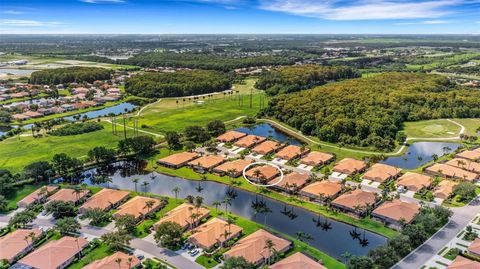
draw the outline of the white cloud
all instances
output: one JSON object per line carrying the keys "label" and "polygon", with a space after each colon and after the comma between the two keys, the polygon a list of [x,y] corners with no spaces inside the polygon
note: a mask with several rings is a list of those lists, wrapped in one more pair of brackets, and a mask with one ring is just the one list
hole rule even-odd
{"label": "white cloud", "polygon": [[12,15],[18,15],[25,14],[25,12],[16,10],[6,10],[1,13]]}
{"label": "white cloud", "polygon": [[261,0],[259,9],[281,12],[297,15],[327,19],[332,20],[365,20],[388,19],[408,19],[437,18],[452,13],[444,9],[460,4],[460,0],[437,0],[439,1],[430,0],[421,2],[409,0],[405,1],[385,0],[376,1],[368,0],[364,0],[353,2],[348,2],[337,0],[324,1],[310,0]]}
{"label": "white cloud", "polygon": [[429,25],[442,24],[446,24],[450,23],[450,21],[442,20],[425,20],[427,21],[413,22],[408,22],[394,23],[397,25]]}
{"label": "white cloud", "polygon": [[62,24],[63,23],[53,21],[49,22],[45,22],[32,20],[26,20],[6,19],[1,19],[0,22],[0,26],[21,27],[40,27],[57,26]]}
{"label": "white cloud", "polygon": [[126,1],[122,0],[78,0],[81,2],[93,4],[110,3],[123,3]]}

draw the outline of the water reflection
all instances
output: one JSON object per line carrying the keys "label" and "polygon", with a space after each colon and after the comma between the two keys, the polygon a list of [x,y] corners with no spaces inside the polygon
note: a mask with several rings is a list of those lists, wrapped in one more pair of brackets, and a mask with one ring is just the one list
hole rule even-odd
{"label": "water reflection", "polygon": [[[271,228],[294,237],[298,236],[300,232],[312,237],[307,243],[333,257],[340,259],[343,253],[348,252],[354,255],[365,255],[370,249],[385,243],[386,238],[370,232],[365,232],[360,239],[364,240],[363,244],[359,239],[352,239],[349,232],[355,228],[350,225],[332,220],[298,207],[291,206],[271,199],[229,186],[209,181],[191,181],[180,178],[154,173],[148,173],[134,174],[135,166],[115,172],[111,177],[111,182],[104,182],[99,185],[117,188],[135,190],[135,185],[142,186],[143,182],[148,182],[148,192],[174,197],[177,196],[174,189],[178,187],[178,197],[197,196],[201,195],[205,199],[205,203],[211,206],[217,204],[218,208],[227,209],[235,214],[266,225]],[[198,186],[202,186],[202,192],[198,193]],[[86,183],[91,185],[91,179],[87,179]],[[138,183],[133,183],[135,178],[139,179]],[[318,224],[311,219],[319,219]]]}
{"label": "water reflection", "polygon": [[302,143],[298,140],[286,134],[275,128],[272,125],[264,123],[266,124],[260,124],[249,127],[242,127],[235,129],[238,131],[246,133],[270,138],[278,141],[283,143],[288,142],[293,145],[301,145]]}
{"label": "water reflection", "polygon": [[383,161],[380,162],[395,166],[404,169],[414,169],[421,166],[426,163],[430,162],[436,157],[440,157],[444,155],[452,152],[459,148],[462,144],[447,142],[415,142],[409,146],[404,154],[400,156],[390,157]]}

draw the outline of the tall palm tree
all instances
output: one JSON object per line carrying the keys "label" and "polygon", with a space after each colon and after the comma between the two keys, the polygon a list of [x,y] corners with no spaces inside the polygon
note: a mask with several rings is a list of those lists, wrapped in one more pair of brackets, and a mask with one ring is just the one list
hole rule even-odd
{"label": "tall palm tree", "polygon": [[147,193],[147,190],[149,183],[150,182],[144,181],[143,180],[142,185],[144,189],[144,193]]}
{"label": "tall palm tree", "polygon": [[227,197],[225,197],[222,202],[224,205],[225,203],[225,212],[227,216],[228,214],[228,206],[232,205],[231,204],[231,198]]}
{"label": "tall palm tree", "polygon": [[215,207],[216,213],[217,215],[218,213],[218,208],[221,204],[221,202],[219,201],[215,201],[211,204]]}
{"label": "tall palm tree", "polygon": [[133,259],[130,255],[127,260],[128,269],[130,269],[132,264]]}
{"label": "tall palm tree", "polygon": [[173,188],[172,191],[173,193],[174,191],[175,197],[175,198],[178,202],[178,195],[181,189],[179,189],[181,188],[177,186]]}
{"label": "tall palm tree", "polygon": [[264,251],[265,249],[268,251],[268,255],[267,255],[265,263],[270,264],[272,258],[276,252],[275,246],[274,242],[270,239],[267,239],[265,242]]}
{"label": "tall palm tree", "polygon": [[75,187],[72,190],[72,195],[73,193],[76,197],[78,203],[78,200],[80,200],[80,194],[82,193],[82,189],[77,186],[73,186]]}
{"label": "tall palm tree", "polygon": [[135,188],[135,192],[137,192],[137,188],[138,182],[141,180],[138,178],[134,178],[130,180],[134,183]]}
{"label": "tall palm tree", "polygon": [[[145,200],[145,205],[143,209],[147,209],[147,212],[150,212],[152,209],[155,203],[155,201],[153,200],[147,200],[146,202]],[[144,218],[146,214],[142,214],[143,218]]]}

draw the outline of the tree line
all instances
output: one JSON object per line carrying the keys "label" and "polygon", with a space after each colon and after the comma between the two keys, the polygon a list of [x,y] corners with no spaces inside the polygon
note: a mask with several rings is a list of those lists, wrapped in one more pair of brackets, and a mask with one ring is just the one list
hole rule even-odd
{"label": "tree line", "polygon": [[166,67],[183,68],[202,69],[223,71],[226,72],[239,68],[278,65],[290,65],[294,63],[293,61],[285,57],[270,55],[247,57],[226,57],[221,55],[217,55],[209,53],[193,53],[153,52],[139,54],[126,60],[119,60],[118,63],[146,67]]}
{"label": "tree line", "polygon": [[74,83],[72,82],[81,83],[86,82],[91,83],[97,80],[105,80],[110,79],[111,74],[110,70],[104,68],[94,67],[69,67],[65,68],[59,68],[42,70],[33,72],[30,77],[29,82],[33,84],[55,84]]}
{"label": "tree line", "polygon": [[127,80],[126,85],[126,92],[137,96],[151,98],[188,96],[193,95],[204,94],[214,92],[223,91],[231,88],[231,79],[225,74],[215,71],[196,70],[192,71],[181,71],[170,73],[162,73],[158,72],[152,73],[146,73],[135,76]]}
{"label": "tree line", "polygon": [[267,107],[259,113],[263,116],[273,117],[298,129],[304,134],[316,136],[324,141],[366,147],[372,147],[384,151],[391,151],[395,146],[395,139],[400,140],[398,135],[403,126],[403,122],[443,118],[473,118],[480,117],[480,91],[474,91],[455,86],[446,77],[420,73],[384,73],[372,77],[355,79],[330,84],[312,89],[290,94],[282,94],[271,99]]}
{"label": "tree line", "polygon": [[297,66],[291,66],[283,67],[263,73],[255,85],[258,89],[265,90],[268,95],[276,95],[282,93],[289,93],[307,89],[325,84],[329,81],[350,78],[355,78],[360,76],[360,74],[350,67],[342,66],[332,66],[334,67],[315,65],[301,65]]}

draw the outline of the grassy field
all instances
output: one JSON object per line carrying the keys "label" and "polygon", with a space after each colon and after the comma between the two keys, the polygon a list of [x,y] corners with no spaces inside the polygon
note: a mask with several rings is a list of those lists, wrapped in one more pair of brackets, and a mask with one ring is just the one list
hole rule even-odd
{"label": "grassy field", "polygon": [[[267,189],[261,189],[249,183],[241,177],[241,178],[235,180],[239,183],[236,187],[252,192],[261,194],[266,196],[286,203],[304,208],[313,212],[318,213],[333,219],[354,225],[359,227],[388,237],[392,237],[398,234],[398,232],[386,227],[379,222],[368,219],[357,219],[344,214],[327,210],[326,207],[313,203],[297,199],[295,199]],[[201,180],[201,175],[186,167],[174,170],[161,166],[155,168],[151,167],[151,161],[149,161],[149,165],[148,169],[154,169],[158,172],[171,175],[193,180]],[[206,175],[208,180],[214,181],[225,184],[231,184],[232,180],[228,177],[222,177],[208,173]],[[168,155],[172,153],[165,149],[161,149],[157,155],[151,157],[150,160],[155,160]]]}
{"label": "grassy field", "polygon": [[478,119],[472,118],[470,118],[466,119],[452,119],[465,127],[465,134],[470,135],[475,135],[479,136],[477,132],[478,132],[477,129],[480,128],[480,118]]}
{"label": "grassy field", "polygon": [[[8,212],[9,212],[16,209],[17,207],[17,202],[18,202],[31,193],[42,186],[46,184],[43,183],[41,184],[28,184],[16,187],[10,192],[5,195],[5,197],[7,200],[7,208],[6,212]],[[5,213],[5,212],[1,212],[1,213]]]}
{"label": "grassy field", "polygon": [[[118,141],[123,140],[123,128],[118,126],[118,135],[112,135],[111,125],[107,123],[102,123],[105,129],[89,133],[70,136],[45,136],[38,138],[34,138],[31,136],[18,136],[10,138],[0,142],[0,167],[11,170],[13,172],[17,172],[23,169],[23,167],[34,161],[50,160],[54,154],[61,153],[65,153],[72,157],[85,158],[89,150],[97,146],[104,146],[110,148],[116,148]],[[127,137],[133,136],[133,131],[127,128]]]}
{"label": "grassy field", "polygon": [[[235,89],[240,91],[240,95],[234,94],[232,96],[220,94],[214,95],[213,98],[199,99],[205,103],[201,104],[196,103],[191,99],[185,98],[185,103],[182,98],[178,98],[178,104],[176,98],[169,98],[160,100],[160,101],[150,105],[143,110],[138,118],[139,125],[145,130],[163,133],[170,131],[182,131],[186,126],[195,125],[204,125],[210,121],[215,120],[229,121],[241,116],[249,115],[252,116],[256,114],[260,108],[260,99],[263,93],[252,88],[255,81],[252,78],[243,85],[238,84],[234,85]],[[250,97],[249,95],[251,89],[253,94],[251,109],[249,103]],[[239,100],[240,96],[243,100],[243,104],[239,104]]]}
{"label": "grassy field", "polygon": [[405,134],[410,138],[432,138],[453,137],[457,136],[461,129],[461,127],[451,122],[444,119],[437,120],[431,120],[412,122],[406,122],[404,128]]}

